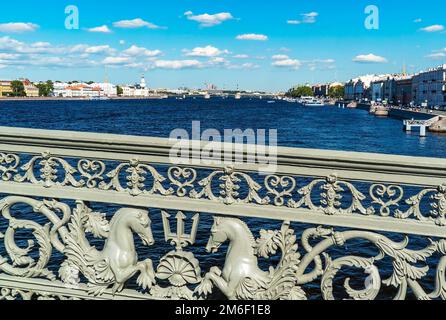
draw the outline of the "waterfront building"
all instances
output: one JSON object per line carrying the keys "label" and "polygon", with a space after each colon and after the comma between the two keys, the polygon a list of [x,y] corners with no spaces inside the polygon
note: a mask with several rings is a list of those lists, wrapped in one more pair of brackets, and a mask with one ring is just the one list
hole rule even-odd
{"label": "waterfront building", "polygon": [[69,84],[64,82],[55,82],[53,85],[53,96],[58,97],[63,97],[67,96],[66,89],[68,86],[69,88]]}
{"label": "waterfront building", "polygon": [[66,96],[64,97],[80,98],[95,97],[100,97],[101,95],[101,90],[99,87],[95,87],[85,84],[81,83],[79,84],[73,84],[66,88]]}
{"label": "waterfront building", "polygon": [[117,86],[113,84],[109,83],[94,83],[90,85],[93,87],[100,88],[101,93],[100,91],[101,96],[112,97],[116,97],[117,95]]}
{"label": "waterfront building", "polygon": [[445,64],[437,68],[431,69],[427,71],[417,74],[413,77],[412,84],[412,90],[413,100],[415,104],[420,105],[425,105],[430,107],[437,106],[446,106],[446,64]]}
{"label": "waterfront building", "polygon": [[364,99],[371,100],[371,83],[380,76],[374,75],[366,75],[353,79],[346,83],[345,88],[345,100],[354,100],[358,101]]}
{"label": "waterfront building", "polygon": [[103,97],[117,97],[117,88],[115,85],[108,83],[93,83],[89,84],[83,83],[71,83],[57,82],[52,85],[54,86],[53,95],[57,97],[78,98]]}
{"label": "waterfront building", "polygon": [[102,91],[100,87],[94,85],[90,85],[83,83],[74,83],[70,84],[66,83],[54,83],[54,96],[60,97],[71,98],[83,98],[96,97],[100,97]]}
{"label": "waterfront building", "polygon": [[150,89],[148,89],[146,81],[144,75],[142,75],[141,79],[139,84],[122,86],[123,91],[122,96],[127,97],[149,97],[151,96]]}
{"label": "waterfront building", "polygon": [[375,101],[386,101],[393,104],[396,97],[396,80],[399,75],[383,75],[377,77],[371,84],[371,99]]}
{"label": "waterfront building", "polygon": [[123,90],[122,96],[127,97],[134,97],[135,95],[135,87],[133,86],[122,86],[122,90]]}
{"label": "waterfront building", "polygon": [[406,106],[410,104],[412,101],[412,80],[413,76],[408,76],[404,75],[399,77],[395,80],[395,99],[394,103],[400,105]]}
{"label": "waterfront building", "polygon": [[317,84],[312,86],[312,89],[314,96],[319,97],[327,97],[329,94],[330,85],[328,84]]}
{"label": "waterfront building", "polygon": [[11,82],[12,81],[6,80],[0,80],[0,97],[5,96],[12,93]]}
{"label": "waterfront building", "polygon": [[319,97],[328,97],[330,92],[330,89],[334,87],[344,86],[344,83],[334,82],[333,83],[319,84],[314,85],[313,84],[312,89],[314,96]]}
{"label": "waterfront building", "polygon": [[[363,100],[370,100],[374,99],[373,89],[372,87],[372,83],[379,81],[387,76],[381,75],[365,75],[348,81],[345,85],[345,100],[357,100],[355,101]],[[383,95],[384,97],[384,92]]]}
{"label": "waterfront building", "polygon": [[23,83],[25,91],[27,97],[39,97],[39,89],[31,82],[27,79],[19,79],[19,81],[21,81]]}

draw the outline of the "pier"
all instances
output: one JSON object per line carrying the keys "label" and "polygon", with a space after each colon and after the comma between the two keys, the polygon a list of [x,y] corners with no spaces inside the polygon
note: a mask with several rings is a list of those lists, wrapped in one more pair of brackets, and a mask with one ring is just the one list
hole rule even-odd
{"label": "pier", "polygon": [[442,120],[444,118],[441,116],[437,116],[428,120],[415,120],[413,119],[409,120],[405,120],[403,121],[404,125],[404,128],[406,132],[411,132],[413,128],[419,128],[421,137],[425,137],[428,129],[430,127],[436,123]]}

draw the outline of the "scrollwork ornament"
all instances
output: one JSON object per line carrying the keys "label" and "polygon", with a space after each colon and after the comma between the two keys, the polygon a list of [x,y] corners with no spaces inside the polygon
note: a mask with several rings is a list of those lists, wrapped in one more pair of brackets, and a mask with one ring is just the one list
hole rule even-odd
{"label": "scrollwork ornament", "polygon": [[[197,172],[195,169],[187,168],[171,167],[168,171],[168,176],[171,184],[177,187],[176,194],[179,197],[185,197],[189,192],[194,190],[194,183],[197,178]],[[189,189],[191,191],[188,191],[188,187]]]}
{"label": "scrollwork ornament", "polygon": [[82,182],[89,188],[96,188],[99,183],[103,181],[103,175],[106,169],[104,162],[95,160],[81,159],[78,163],[78,170],[83,178],[86,178],[86,182]]}
{"label": "scrollwork ornament", "polygon": [[[199,199],[206,198],[213,201],[218,201],[228,205],[239,203],[255,203],[265,205],[269,203],[269,198],[261,198],[258,193],[262,187],[247,174],[235,171],[234,166],[229,166],[222,170],[218,170],[213,172],[207,177],[200,181],[199,184],[202,188],[200,192],[193,190],[190,194],[190,196],[195,199]],[[246,182],[248,191],[246,197],[242,199],[239,192],[241,188],[240,183],[242,181]],[[214,181],[218,176],[218,182],[220,182],[218,191],[219,197],[214,194],[213,185]]]}
{"label": "scrollwork ornament", "polygon": [[[104,181],[99,184],[99,188],[103,190],[115,190],[121,192],[127,192],[133,196],[138,196],[142,194],[152,194],[171,195],[174,193],[173,189],[165,189],[162,183],[166,180],[154,167],[147,164],[140,163],[139,159],[134,159],[127,163],[121,163],[113,170],[106,174],[107,177],[111,179],[109,183],[104,182]],[[147,188],[146,183],[147,177],[152,177],[152,188]],[[125,172],[126,187],[123,187],[121,183],[121,174]]]}
{"label": "scrollwork ornament", "polygon": [[[280,177],[275,175],[271,175],[266,177],[264,183],[268,193],[274,196],[274,204],[277,206],[283,206],[285,203],[285,197],[292,198],[292,193],[296,187],[296,181],[293,177],[285,176]],[[278,189],[280,186],[281,190],[279,192]]]}
{"label": "scrollwork ornament", "polygon": [[[15,182],[30,182],[34,184],[40,184],[47,188],[55,186],[67,186],[82,187],[84,182],[77,181],[74,175],[78,171],[70,165],[66,160],[58,157],[53,157],[48,151],[39,156],[35,156],[20,168],[24,171],[24,175],[17,174],[13,177]],[[36,178],[35,173],[36,167],[39,168],[40,175]],[[62,171],[58,172],[61,167]]]}
{"label": "scrollwork ornament", "polygon": [[[314,211],[323,213],[327,215],[342,215],[353,214],[354,212],[358,212],[364,215],[369,215],[373,214],[373,209],[366,209],[361,202],[366,199],[366,196],[359,191],[353,184],[345,181],[339,180],[336,174],[332,174],[325,179],[318,179],[314,180],[307,185],[298,190],[298,194],[302,195],[302,197],[299,201],[289,200],[289,207],[296,208],[306,207]],[[320,205],[314,204],[312,197],[313,189],[319,185],[322,191],[320,194]],[[341,200],[343,199],[342,193],[347,191],[351,194],[351,202],[349,207],[343,209]]]}
{"label": "scrollwork ornament", "polygon": [[[375,184],[370,187],[369,193],[373,204],[377,204],[380,205],[380,215],[385,217],[390,216],[391,212],[391,207],[394,206],[398,207],[400,202],[404,196],[404,192],[402,187],[393,185],[388,186],[381,184]],[[385,196],[389,200],[384,201]],[[371,210],[375,210],[372,207]]]}
{"label": "scrollwork ornament", "polygon": [[0,153],[0,176],[3,181],[8,181],[12,178],[13,174],[17,173],[17,169],[20,163],[20,159],[18,155],[12,154]]}

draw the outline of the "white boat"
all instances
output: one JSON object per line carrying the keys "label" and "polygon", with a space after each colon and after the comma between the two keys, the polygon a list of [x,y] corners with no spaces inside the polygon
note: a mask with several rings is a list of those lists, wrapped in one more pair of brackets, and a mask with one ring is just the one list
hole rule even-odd
{"label": "white boat", "polygon": [[204,99],[210,99],[211,98],[210,94],[205,94]]}
{"label": "white boat", "polygon": [[309,107],[313,107],[324,106],[324,102],[322,100],[314,98],[315,97],[302,97],[299,102],[303,105]]}
{"label": "white boat", "polygon": [[238,100],[242,99],[241,98],[241,94],[239,93],[238,93],[235,95],[235,99]]}
{"label": "white boat", "polygon": [[110,98],[105,96],[93,96],[89,97],[89,100],[96,101],[103,101],[110,100]]}

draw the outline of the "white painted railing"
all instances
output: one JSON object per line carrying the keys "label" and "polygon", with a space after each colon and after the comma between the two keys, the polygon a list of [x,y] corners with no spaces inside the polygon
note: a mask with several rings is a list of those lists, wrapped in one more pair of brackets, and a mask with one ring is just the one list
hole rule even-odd
{"label": "white painted railing", "polygon": [[[165,139],[101,134],[10,128],[0,128],[0,204],[3,233],[0,282],[3,298],[31,299],[35,298],[128,299],[198,299],[220,291],[229,299],[271,299],[338,298],[344,294],[353,299],[381,299],[394,287],[393,298],[404,299],[408,293],[420,299],[445,298],[446,236],[446,160],[360,153],[284,148],[277,149],[277,173],[264,175],[258,173],[264,159],[258,158],[258,163],[209,164],[200,160],[202,144],[195,142],[190,144],[191,166],[178,166],[170,163],[170,152],[174,142]],[[364,269],[368,274],[364,290],[354,290],[346,281],[344,290],[334,285],[336,277],[342,277],[344,268]],[[207,248],[210,255],[219,250],[229,250],[221,265],[209,267],[193,255],[209,239]],[[245,222],[255,218],[281,223],[283,227],[254,234]],[[152,257],[138,260],[137,250],[161,246],[168,249],[159,260]],[[111,216],[92,210],[92,205],[116,205],[116,213]],[[216,149],[243,148],[246,159],[254,157],[248,146],[215,144]],[[14,236],[24,230],[32,231],[34,243],[22,243]],[[153,225],[163,226],[164,243],[154,243]],[[306,286],[320,282],[320,295],[312,296]],[[135,247],[133,234],[140,235],[141,243]],[[427,276],[429,268],[436,274],[435,280]],[[395,242],[402,235],[408,235],[407,241]],[[197,232],[207,235],[205,239],[197,239]],[[380,254],[369,256],[364,248]],[[153,211],[163,210],[161,215],[151,215]],[[219,246],[231,241],[229,248]],[[96,249],[92,243],[102,243]]]}

